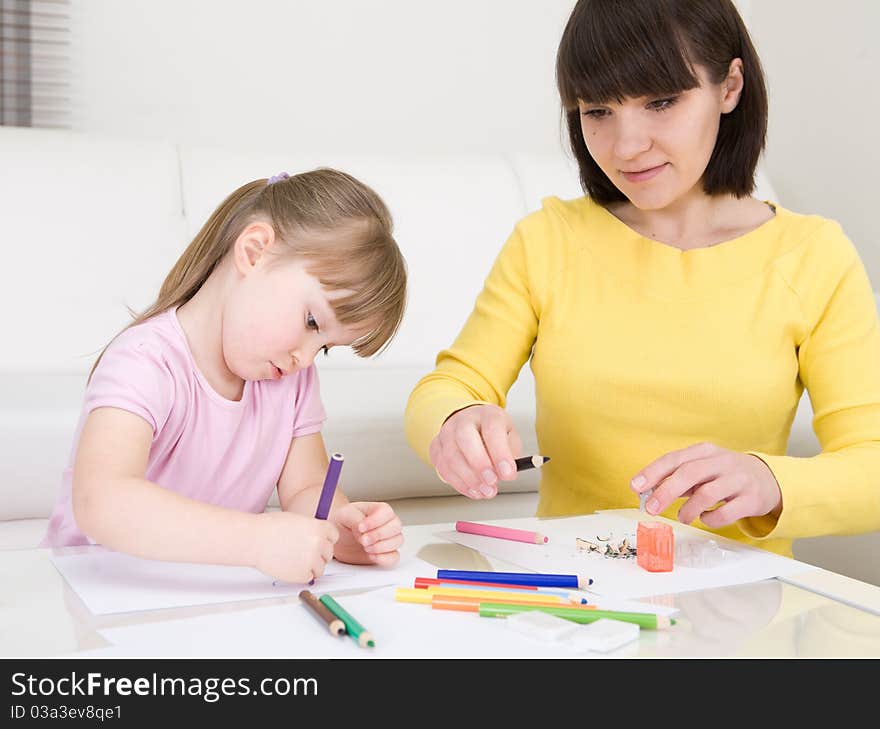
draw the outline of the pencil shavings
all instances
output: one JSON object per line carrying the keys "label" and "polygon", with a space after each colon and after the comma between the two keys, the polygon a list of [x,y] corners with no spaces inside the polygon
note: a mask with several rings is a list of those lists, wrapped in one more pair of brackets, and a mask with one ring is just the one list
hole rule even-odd
{"label": "pencil shavings", "polygon": [[581,538],[576,538],[576,546],[577,550],[590,553],[595,552],[606,558],[621,558],[625,559],[634,558],[637,554],[636,549],[625,536],[620,542],[613,540],[611,536],[605,537],[600,537],[596,536],[595,541]]}

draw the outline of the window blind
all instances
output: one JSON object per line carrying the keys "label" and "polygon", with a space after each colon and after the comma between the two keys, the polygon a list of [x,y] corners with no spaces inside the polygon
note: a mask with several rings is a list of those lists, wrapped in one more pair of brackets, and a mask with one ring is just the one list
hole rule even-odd
{"label": "window blind", "polygon": [[70,15],[70,0],[0,0],[0,124],[10,126],[68,128],[70,124]]}

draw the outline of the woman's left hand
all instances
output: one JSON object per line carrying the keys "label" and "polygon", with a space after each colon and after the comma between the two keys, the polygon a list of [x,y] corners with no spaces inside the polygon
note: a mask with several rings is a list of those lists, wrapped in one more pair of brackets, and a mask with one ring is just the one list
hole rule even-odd
{"label": "woman's left hand", "polygon": [[334,557],[339,561],[351,564],[374,564],[385,567],[391,567],[398,563],[400,556],[398,550],[403,543],[402,526],[401,522],[389,504],[380,502],[353,502],[345,505],[330,513],[330,519],[339,527],[340,537],[334,548]]}
{"label": "woman's left hand", "polygon": [[[700,443],[681,450],[665,454],[641,470],[631,481],[631,488],[638,494],[654,489],[646,505],[647,512],[653,515],[661,513],[670,506],[675,499],[684,497],[688,499],[678,512],[678,521],[688,524],[698,518],[709,528],[719,528],[746,517],[760,516],[781,510],[781,492],[773,474],[764,462],[755,456],[725,449],[710,443]],[[711,508],[720,503],[718,509]]]}

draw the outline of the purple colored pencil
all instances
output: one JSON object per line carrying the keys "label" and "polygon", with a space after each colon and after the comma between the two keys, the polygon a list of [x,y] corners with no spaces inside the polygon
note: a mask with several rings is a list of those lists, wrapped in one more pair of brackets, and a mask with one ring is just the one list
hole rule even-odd
{"label": "purple colored pencil", "polygon": [[336,489],[344,458],[341,453],[333,453],[330,460],[314,518],[321,519],[327,519],[334,494]]}

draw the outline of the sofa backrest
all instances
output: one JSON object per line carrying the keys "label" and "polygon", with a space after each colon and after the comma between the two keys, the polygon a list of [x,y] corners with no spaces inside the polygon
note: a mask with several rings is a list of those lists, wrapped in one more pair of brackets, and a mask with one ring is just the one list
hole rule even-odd
{"label": "sofa backrest", "polygon": [[171,143],[119,140],[69,132],[5,127],[0,130],[0,205],[3,211],[4,248],[7,252],[7,275],[0,291],[4,335],[0,371],[22,373],[84,373],[90,368],[96,352],[129,320],[125,306],[141,307],[152,300],[179,248],[186,228],[180,198],[177,151]]}

